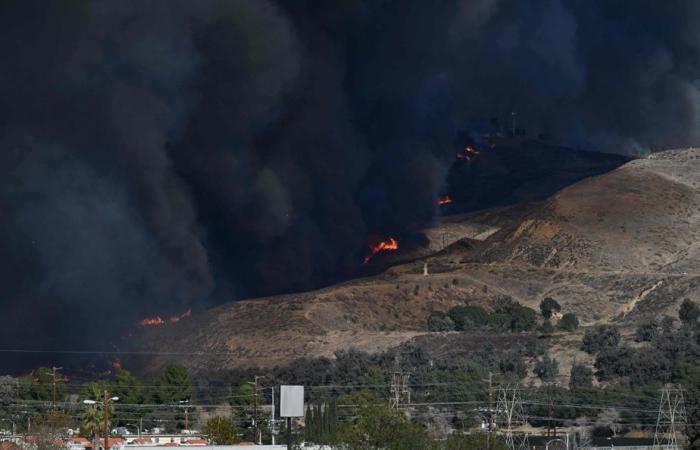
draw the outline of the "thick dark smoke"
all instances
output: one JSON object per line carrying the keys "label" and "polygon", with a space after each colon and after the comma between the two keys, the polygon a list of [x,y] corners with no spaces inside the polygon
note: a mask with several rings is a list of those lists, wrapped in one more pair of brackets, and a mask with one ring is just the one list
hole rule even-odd
{"label": "thick dark smoke", "polygon": [[691,1],[517,0],[288,1],[244,0],[208,1],[70,1],[3,2],[0,8],[0,232],[1,347],[101,347],[102,336],[116,336],[139,316],[204,306],[241,297],[310,288],[353,274],[365,254],[368,235],[401,234],[432,219],[459,136],[473,119],[506,118],[515,110],[518,124],[532,134],[545,133],[559,144],[618,153],[642,153],[656,147],[688,145],[699,141],[700,3]]}

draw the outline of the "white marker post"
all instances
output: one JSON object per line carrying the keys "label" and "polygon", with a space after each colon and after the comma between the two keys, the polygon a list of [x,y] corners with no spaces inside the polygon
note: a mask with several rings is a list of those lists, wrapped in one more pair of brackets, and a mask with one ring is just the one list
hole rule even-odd
{"label": "white marker post", "polygon": [[291,429],[293,417],[304,417],[304,386],[294,385],[282,385],[280,388],[280,417],[287,417],[287,449],[292,450],[292,436]]}

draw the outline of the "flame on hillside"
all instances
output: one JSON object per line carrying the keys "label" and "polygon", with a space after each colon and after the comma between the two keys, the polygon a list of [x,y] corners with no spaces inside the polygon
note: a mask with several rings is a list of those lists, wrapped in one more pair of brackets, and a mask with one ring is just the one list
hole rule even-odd
{"label": "flame on hillside", "polygon": [[191,316],[191,310],[189,307],[185,312],[179,315],[173,315],[166,319],[164,319],[159,316],[145,318],[138,322],[138,325],[142,327],[151,326],[159,326],[178,322],[182,319]]}
{"label": "flame on hillside", "polygon": [[438,202],[439,205],[444,205],[448,204],[453,203],[453,202],[452,198],[448,195],[444,195],[439,197]]}
{"label": "flame on hillside", "polygon": [[382,251],[394,251],[399,249],[398,241],[394,238],[390,236],[388,239],[381,241],[374,245],[370,246],[371,251],[364,259],[364,264],[368,263],[374,255]]}

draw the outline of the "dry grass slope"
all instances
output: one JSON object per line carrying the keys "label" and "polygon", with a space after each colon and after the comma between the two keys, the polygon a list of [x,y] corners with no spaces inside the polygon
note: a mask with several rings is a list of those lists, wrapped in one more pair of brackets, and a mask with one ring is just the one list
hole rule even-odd
{"label": "dry grass slope", "polygon": [[[657,153],[646,159],[635,160],[611,172],[582,181],[563,190],[542,203],[522,205],[444,219],[426,232],[430,245],[391,268],[378,276],[350,281],[313,292],[228,303],[170,327],[144,332],[141,344],[150,350],[186,352],[218,352],[218,357],[191,355],[180,359],[194,369],[277,365],[302,356],[331,356],[338,349],[354,347],[368,351],[379,351],[424,336],[426,317],[431,309],[445,309],[466,301],[486,305],[495,294],[506,294],[534,308],[545,295],[555,297],[566,311],[575,312],[585,325],[612,321],[629,328],[645,317],[674,314],[683,297],[698,298],[700,287],[700,150],[688,149]],[[562,338],[558,344],[562,353],[576,344],[576,339]],[[427,261],[430,274],[423,276],[423,263]],[[159,359],[152,361],[153,368],[165,362]]]}

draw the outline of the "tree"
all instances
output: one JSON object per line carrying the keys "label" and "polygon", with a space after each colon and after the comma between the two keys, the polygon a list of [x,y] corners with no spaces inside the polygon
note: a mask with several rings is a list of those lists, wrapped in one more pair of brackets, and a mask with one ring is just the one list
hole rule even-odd
{"label": "tree", "polygon": [[12,401],[18,398],[19,394],[19,382],[17,379],[10,376],[0,376],[0,404],[4,404],[8,402]]}
{"label": "tree", "polygon": [[452,319],[448,315],[441,311],[432,311],[429,316],[428,321],[428,330],[433,332],[450,331],[455,330],[455,325]]}
{"label": "tree", "polygon": [[685,299],[682,303],[680,307],[678,315],[681,322],[686,325],[692,325],[696,323],[700,317],[700,307],[695,303],[688,299]]}
{"label": "tree", "polygon": [[59,450],[63,448],[63,443],[62,438],[65,434],[68,427],[71,423],[71,417],[67,414],[57,411],[51,411],[34,417],[33,422],[32,431],[36,438],[35,445],[36,450]]}
{"label": "tree", "polygon": [[541,380],[546,381],[552,381],[556,379],[559,375],[559,365],[557,361],[553,358],[548,355],[544,355],[541,359],[537,361],[534,368],[534,372]]}
{"label": "tree", "polygon": [[565,313],[562,317],[558,324],[558,326],[561,330],[570,332],[575,330],[579,327],[579,323],[578,319],[575,314],[571,313]]}
{"label": "tree", "polygon": [[47,367],[40,367],[34,371],[31,375],[23,377],[19,380],[21,397],[26,400],[52,401],[54,394],[54,381],[55,383],[55,397],[56,401],[62,401],[65,394],[65,385],[63,375],[57,371],[54,373],[52,369]]}
{"label": "tree", "polygon": [[339,432],[339,441],[343,443],[346,448],[368,450],[392,450],[429,449],[433,447],[433,443],[424,427],[409,420],[403,412],[392,409],[382,403],[377,403],[375,399],[352,396],[352,403],[358,405],[352,421],[344,423]]}
{"label": "tree", "polygon": [[[104,417],[102,409],[103,395],[105,390],[108,389],[108,382],[101,380],[87,383],[83,385],[82,396],[83,400],[91,400],[97,403],[92,404],[87,404],[81,415],[81,432],[86,437],[94,441],[102,432],[103,428],[103,419]],[[111,401],[109,405],[109,418],[114,419],[114,411]]]}
{"label": "tree", "polygon": [[94,442],[101,432],[103,425],[103,416],[101,411],[95,403],[90,405],[86,405],[81,415],[80,431],[83,436]]}
{"label": "tree", "polygon": [[561,306],[557,301],[550,297],[546,297],[539,305],[541,313],[544,319],[550,319],[555,312],[561,312]]}
{"label": "tree", "polygon": [[499,362],[499,369],[507,378],[516,379],[523,379],[527,374],[527,368],[526,364],[518,354],[514,352],[507,352]]}
{"label": "tree", "polygon": [[165,404],[175,404],[189,399],[192,391],[190,379],[187,369],[181,365],[175,364],[169,364],[164,369],[156,385],[155,398],[158,403]]}
{"label": "tree", "polygon": [[203,428],[202,431],[208,438],[211,445],[231,445],[240,442],[240,433],[234,424],[229,420],[223,417],[217,416],[208,419]]}
{"label": "tree", "polygon": [[127,404],[141,404],[145,402],[144,387],[142,381],[137,377],[127,370],[119,368],[116,373],[115,378],[110,388],[110,392],[114,395],[120,398],[120,402]]}
{"label": "tree", "polygon": [[554,328],[550,320],[549,319],[545,319],[539,329],[540,332],[546,335],[550,334],[554,332]]}
{"label": "tree", "polygon": [[597,325],[597,326],[587,329],[582,342],[582,349],[590,354],[594,354],[604,350],[614,348],[619,345],[621,338],[620,332],[616,327],[608,325]]}
{"label": "tree", "polygon": [[510,328],[512,332],[531,331],[537,326],[537,314],[535,310],[516,303],[516,305],[511,312],[511,317]]}
{"label": "tree", "polygon": [[584,364],[576,363],[572,366],[570,375],[569,388],[571,391],[575,391],[583,389],[588,389],[592,388],[593,371],[589,367]]}
{"label": "tree", "polygon": [[512,315],[513,310],[520,304],[513,300],[511,296],[505,295],[500,295],[492,298],[492,306],[495,313]]}
{"label": "tree", "polygon": [[337,423],[337,408],[335,399],[332,400],[319,402],[315,405],[310,405],[307,407],[304,433],[306,441],[318,444],[330,444],[336,441]]}
{"label": "tree", "polygon": [[676,376],[679,380],[686,391],[685,399],[687,403],[687,422],[686,433],[688,440],[687,450],[700,450],[700,365],[693,363],[684,363],[679,365],[674,371]]}
{"label": "tree", "polygon": [[461,331],[473,327],[481,327],[489,324],[489,313],[484,308],[473,305],[460,305],[455,307],[454,307],[448,311],[449,318],[453,321],[455,329]]}
{"label": "tree", "polygon": [[638,327],[635,332],[635,342],[649,342],[653,340],[659,333],[659,326],[656,321],[652,320],[648,320],[641,323]]}

